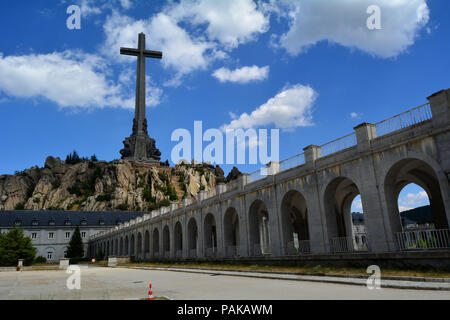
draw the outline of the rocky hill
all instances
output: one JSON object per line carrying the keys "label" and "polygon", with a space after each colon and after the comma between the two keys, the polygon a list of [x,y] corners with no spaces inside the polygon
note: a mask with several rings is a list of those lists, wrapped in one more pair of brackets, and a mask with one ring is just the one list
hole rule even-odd
{"label": "rocky hill", "polygon": [[92,211],[115,210],[146,211],[153,210],[184,198],[196,198],[201,190],[208,191],[215,189],[216,183],[220,181],[224,181],[223,172],[220,168],[205,164],[191,164],[185,163],[172,167],[156,164],[131,162],[120,160],[109,162],[83,159],[75,163],[66,163],[58,158],[48,157],[43,168],[36,167],[11,175],[0,175],[0,210],[43,210],[71,210]]}

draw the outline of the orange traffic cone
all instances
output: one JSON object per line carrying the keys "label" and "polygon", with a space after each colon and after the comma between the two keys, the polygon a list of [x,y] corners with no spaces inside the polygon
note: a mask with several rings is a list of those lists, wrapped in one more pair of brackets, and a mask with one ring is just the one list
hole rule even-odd
{"label": "orange traffic cone", "polygon": [[150,283],[149,287],[148,298],[148,300],[154,300],[152,289],[152,285]]}

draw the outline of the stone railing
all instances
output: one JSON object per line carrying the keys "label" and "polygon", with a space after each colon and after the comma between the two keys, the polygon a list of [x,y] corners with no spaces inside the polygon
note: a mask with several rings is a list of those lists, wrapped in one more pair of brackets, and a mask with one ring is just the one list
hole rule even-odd
{"label": "stone railing", "polygon": [[376,124],[376,131],[378,137],[389,134],[396,131],[418,124],[423,122],[432,118],[432,113],[430,103],[423,105],[412,109],[390,118],[382,121]]}

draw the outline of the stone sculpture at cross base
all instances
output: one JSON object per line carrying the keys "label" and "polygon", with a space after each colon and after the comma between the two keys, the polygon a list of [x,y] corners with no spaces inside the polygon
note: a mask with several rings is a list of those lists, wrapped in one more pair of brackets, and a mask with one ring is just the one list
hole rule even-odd
{"label": "stone sculpture at cross base", "polygon": [[153,58],[162,59],[162,52],[147,50],[145,48],[145,36],[144,32],[139,34],[138,48],[121,48],[120,53],[124,55],[137,56],[138,60],[137,67],[136,96],[135,115],[133,122],[133,130],[131,136],[127,138],[123,141],[124,147],[120,152],[122,159],[132,161],[159,162],[161,158],[161,153],[156,147],[156,143],[154,139],[150,138],[148,134],[146,114],[146,107],[145,103],[146,99],[145,95],[146,91],[145,82],[145,71],[146,73],[145,62],[145,58]]}
{"label": "stone sculpture at cross base", "polygon": [[[131,136],[127,138],[123,141],[124,147],[120,152],[122,159],[132,161],[140,161],[155,162],[159,162],[161,158],[161,152],[156,148],[156,144],[155,140],[149,137],[147,131],[147,121],[145,120],[145,128],[144,132],[140,133],[136,132],[134,124],[133,128],[133,132]],[[134,123],[136,123],[136,119],[134,119]]]}

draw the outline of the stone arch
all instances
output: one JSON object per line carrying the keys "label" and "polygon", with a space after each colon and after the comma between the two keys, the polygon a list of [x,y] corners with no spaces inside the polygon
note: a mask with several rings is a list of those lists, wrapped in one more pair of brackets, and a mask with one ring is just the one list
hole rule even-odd
{"label": "stone arch", "polygon": [[205,217],[204,222],[204,226],[203,230],[204,236],[204,240],[205,256],[208,257],[215,256],[217,251],[217,230],[216,221],[214,216],[212,213],[208,213]]}
{"label": "stone arch", "polygon": [[224,217],[224,236],[225,252],[226,256],[235,256],[239,254],[240,242],[240,233],[239,216],[236,209],[233,207],[229,207],[226,211]]}
{"label": "stone arch", "polygon": [[137,239],[137,249],[136,256],[139,257],[142,253],[142,233],[140,232],[138,232]]}
{"label": "stone arch", "polygon": [[113,241],[115,242],[114,249],[115,247],[115,251],[114,253],[116,256],[119,255],[118,239],[117,238]]}
{"label": "stone arch", "polygon": [[266,205],[263,201],[258,199],[259,200],[254,200],[250,207],[249,212],[249,217],[248,221],[249,225],[249,239],[250,251],[251,255],[255,255],[270,254],[270,247],[271,239],[270,241],[269,222],[269,213]]}
{"label": "stone arch", "polygon": [[187,227],[187,233],[188,239],[187,237],[188,244],[187,242],[189,253],[189,258],[196,258],[197,256],[198,244],[198,228],[196,220],[193,216],[189,220]]}
{"label": "stone arch", "polygon": [[[413,183],[421,187],[426,192],[429,199],[434,226],[435,229],[449,229],[449,222],[447,216],[442,190],[444,190],[441,185],[438,175],[433,166],[426,161],[415,158],[405,158],[393,164],[386,174],[384,181],[384,194],[386,202],[386,207],[392,232],[397,241],[397,244],[402,247],[401,240],[403,235],[400,234],[403,230],[401,219],[398,206],[398,198],[401,191],[408,184]],[[448,239],[443,239],[445,243],[439,243],[442,245],[448,245],[450,235],[448,232],[442,237]]]}
{"label": "stone arch", "polygon": [[130,256],[135,256],[135,237],[134,233],[133,233],[130,238]]}
{"label": "stone arch", "polygon": [[128,236],[129,235],[125,236],[124,245],[124,252],[125,256],[129,256],[129,240]]}
{"label": "stone arch", "polygon": [[[330,244],[330,248],[332,252],[351,252],[355,250],[355,241],[353,233],[353,227],[351,211],[351,206],[353,201],[360,193],[358,186],[352,179],[345,177],[338,177],[331,181],[326,187],[323,198],[328,239]],[[362,194],[360,198],[364,198]]]}
{"label": "stone arch", "polygon": [[153,252],[153,257],[157,258],[158,257],[159,257],[160,246],[159,235],[159,229],[155,227],[152,234]]}
{"label": "stone arch", "polygon": [[170,230],[168,226],[169,225],[165,225],[163,229],[163,248],[164,256],[167,258],[171,257],[170,256]]}
{"label": "stone arch", "polygon": [[182,226],[180,222],[179,221],[175,223],[174,230],[174,248],[176,256],[176,258],[182,258],[183,243]]}
{"label": "stone arch", "polygon": [[147,230],[145,231],[144,240],[144,254],[146,254],[150,253],[150,239],[149,230]]}
{"label": "stone arch", "polygon": [[124,238],[122,237],[120,238],[120,242],[119,255],[121,256],[125,255],[124,250]]}
{"label": "stone arch", "polygon": [[309,253],[310,249],[309,244],[310,236],[308,220],[308,208],[306,200],[302,193],[296,190],[291,190],[286,193],[283,198],[281,204],[281,222],[283,238],[283,246],[286,254]]}

